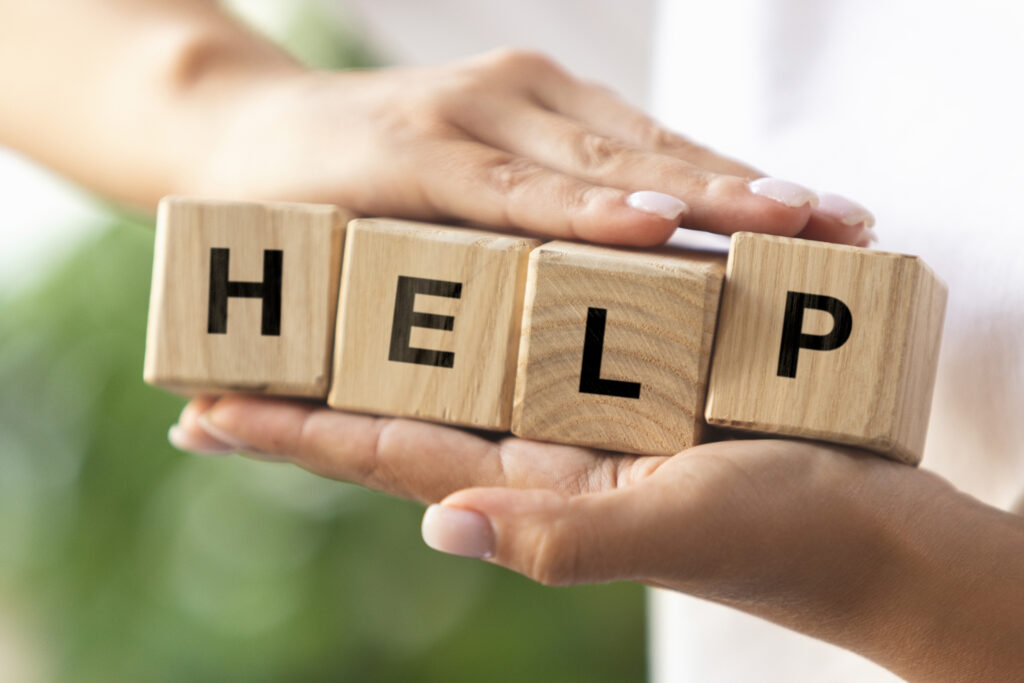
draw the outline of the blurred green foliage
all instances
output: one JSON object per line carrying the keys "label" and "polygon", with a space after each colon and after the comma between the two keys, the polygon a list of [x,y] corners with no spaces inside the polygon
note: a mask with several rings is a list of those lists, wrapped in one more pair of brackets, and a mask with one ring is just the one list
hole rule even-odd
{"label": "blurred green foliage", "polygon": [[[346,484],[324,480],[289,466],[255,462],[235,457],[201,457],[177,453],[164,438],[184,401],[146,386],[141,382],[152,246],[151,220],[112,213],[111,221],[38,287],[0,303],[0,532],[0,608],[27,638],[45,681],[105,682],[454,681],[632,681],[644,678],[643,591],[633,584],[550,590],[493,566],[431,552],[419,539],[421,508]],[[307,16],[295,24],[319,36],[312,60],[342,64],[363,63],[330,32],[328,23]]]}

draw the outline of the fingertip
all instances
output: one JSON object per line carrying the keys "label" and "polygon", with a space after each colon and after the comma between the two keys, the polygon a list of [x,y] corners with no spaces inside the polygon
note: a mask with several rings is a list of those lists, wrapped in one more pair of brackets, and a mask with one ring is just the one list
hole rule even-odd
{"label": "fingertip", "polygon": [[644,190],[631,193],[626,198],[626,204],[632,208],[647,214],[653,215],[677,224],[688,208],[685,202],[671,195],[655,191]]}
{"label": "fingertip", "polygon": [[199,428],[187,428],[179,424],[172,424],[168,430],[167,437],[170,444],[177,449],[186,452],[204,455],[228,455],[235,451],[234,447],[218,440]]}
{"label": "fingertip", "polygon": [[421,525],[421,534],[424,541],[428,546],[441,552],[465,557],[484,558],[492,557],[496,550],[495,533],[488,518],[477,511],[441,504],[429,505],[424,514]]}
{"label": "fingertip", "polygon": [[253,449],[249,443],[213,421],[209,412],[199,417],[198,422],[198,426],[212,438],[228,446],[234,451],[248,451]]}
{"label": "fingertip", "polygon": [[816,213],[826,216],[843,224],[851,227],[861,225],[871,229],[875,224],[875,218],[869,210],[857,202],[846,197],[833,193],[823,192],[819,193],[820,203],[816,208]]}
{"label": "fingertip", "polygon": [[239,394],[228,394],[217,399],[201,416],[206,424],[211,424],[220,429],[232,429],[244,419],[251,420],[256,412],[268,408],[280,409],[281,407],[294,405],[291,401],[281,398]]}
{"label": "fingertip", "polygon": [[[810,190],[789,188],[787,184],[763,183],[759,192],[753,191],[751,182],[735,176],[716,175],[706,179],[701,198],[689,201],[693,210],[683,219],[683,226],[729,235],[736,232],[745,231],[792,237],[800,233],[805,227],[813,211],[813,201],[807,194]],[[769,190],[775,196],[768,196]]]}
{"label": "fingertip", "polygon": [[763,177],[750,181],[747,185],[750,192],[757,195],[791,208],[798,208],[809,205],[812,209],[818,206],[820,202],[818,195],[812,190],[801,185],[784,179],[771,177]]}
{"label": "fingertip", "polygon": [[185,405],[179,417],[178,423],[187,428],[193,426],[201,415],[207,412],[218,400],[216,396],[208,395],[201,395],[193,398]]}
{"label": "fingertip", "polygon": [[861,246],[868,237],[869,230],[864,222],[853,225],[847,225],[830,216],[825,215],[816,211],[811,214],[805,227],[795,236],[805,239],[846,245]]}
{"label": "fingertip", "polygon": [[879,241],[879,239],[875,231],[870,228],[865,228],[863,236],[856,246],[863,248],[870,248]]}
{"label": "fingertip", "polygon": [[668,241],[689,209],[684,202],[672,196],[651,191],[642,191],[630,193],[610,189],[593,195],[579,218],[573,221],[573,236],[583,240],[618,246],[649,247],[662,245]]}
{"label": "fingertip", "polygon": [[757,204],[752,208],[754,215],[749,219],[754,226],[753,231],[771,235],[786,237],[795,237],[805,230],[811,217],[813,210],[810,205],[790,207],[768,200],[757,199]]}
{"label": "fingertip", "polygon": [[167,436],[169,442],[176,448],[183,451],[201,454],[227,454],[235,451],[235,446],[216,437],[203,427],[202,422],[205,416],[218,401],[217,396],[204,396],[196,397],[189,401],[183,409],[179,417],[178,422],[169,428]]}

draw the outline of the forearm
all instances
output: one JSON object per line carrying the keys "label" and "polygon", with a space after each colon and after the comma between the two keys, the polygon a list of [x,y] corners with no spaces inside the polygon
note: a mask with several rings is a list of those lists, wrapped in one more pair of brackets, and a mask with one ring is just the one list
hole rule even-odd
{"label": "forearm", "polygon": [[871,637],[877,660],[911,681],[987,681],[1016,679],[1024,669],[1024,518],[992,508],[960,493],[956,499],[915,520],[902,532],[901,581],[895,581],[893,593],[880,608],[885,617],[881,624],[883,630]]}
{"label": "forearm", "polygon": [[[912,682],[943,683],[1015,680],[1024,669],[1024,518],[987,506],[927,472],[905,469],[895,487],[855,487],[850,495],[836,499],[843,518],[852,520],[855,533],[837,527],[834,543],[811,564],[818,567],[810,589],[805,585],[798,599],[776,600],[766,605],[736,605],[802,632],[847,648],[871,659]],[[874,491],[888,491],[884,496],[870,494]]]}
{"label": "forearm", "polygon": [[[784,551],[775,550],[768,561],[759,562],[756,591],[744,583],[712,598],[867,657],[912,682],[940,683],[1015,680],[1024,669],[1024,517],[992,508],[959,491],[934,474],[912,468],[863,460],[864,469],[833,474],[846,480],[827,484],[828,505],[807,492],[806,511],[817,510],[813,518],[781,519],[775,523],[795,531]],[[766,546],[781,545],[762,533]],[[786,562],[784,554],[800,559]]]}
{"label": "forearm", "polygon": [[80,0],[58,3],[0,0],[0,14],[4,19],[4,37],[0,44],[0,82],[4,83],[4,106],[0,108],[0,143],[13,147],[96,191],[142,206],[152,206],[161,196],[178,190],[240,106],[255,84],[301,68],[272,45],[243,28],[213,2],[202,0]]}

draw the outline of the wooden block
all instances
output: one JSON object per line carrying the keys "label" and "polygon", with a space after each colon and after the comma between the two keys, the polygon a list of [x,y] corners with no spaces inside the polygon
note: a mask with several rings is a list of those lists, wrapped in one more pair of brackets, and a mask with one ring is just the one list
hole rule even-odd
{"label": "wooden block", "polygon": [[331,205],[224,202],[166,198],[159,206],[144,376],[148,383],[183,393],[238,391],[322,398],[327,394],[344,226],[351,215]]}
{"label": "wooden block", "polygon": [[759,432],[815,439],[858,446],[913,465],[921,459],[925,440],[946,301],[946,287],[920,258],[796,239],[741,233],[733,236],[709,386],[706,416],[710,424]]}
{"label": "wooden block", "polygon": [[507,430],[509,426],[527,257],[538,241],[500,234],[387,219],[359,219],[348,226],[337,324],[334,375],[327,403],[334,408],[389,415],[414,417],[494,430]]}
{"label": "wooden block", "polygon": [[724,269],[724,255],[668,249],[637,251],[554,241],[532,252],[527,280],[512,429],[518,436],[635,453],[671,454],[700,442],[706,383]]}

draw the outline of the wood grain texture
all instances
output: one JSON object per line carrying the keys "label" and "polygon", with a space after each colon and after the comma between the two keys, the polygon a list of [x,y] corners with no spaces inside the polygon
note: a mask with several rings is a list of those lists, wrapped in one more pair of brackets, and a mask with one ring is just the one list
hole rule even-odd
{"label": "wood grain texture", "polygon": [[[240,391],[304,397],[325,397],[328,389],[338,284],[345,226],[351,215],[331,205],[228,202],[166,198],[161,202],[158,213],[144,377],[148,383],[181,393]],[[212,249],[227,249],[229,278],[233,282],[263,282],[265,250],[280,250],[281,272],[279,335],[263,334],[263,299],[228,296],[224,334],[209,332]]]}
{"label": "wood grain texture", "polygon": [[[514,406],[512,431],[522,437],[642,454],[671,454],[700,442],[706,384],[725,261],[724,255],[670,249],[650,250],[615,249],[567,242],[552,242],[532,252],[528,272]],[[580,391],[584,349],[588,332],[588,312],[592,309],[605,310],[603,344],[591,348],[601,348],[599,378],[633,384],[638,397]]]}
{"label": "wood grain texture", "polygon": [[[924,448],[946,301],[946,287],[918,257],[780,237],[740,233],[733,236],[711,372],[706,414],[708,423],[757,432],[823,440],[872,450],[893,459],[913,464],[919,462]],[[832,350],[799,349],[793,377],[781,375],[779,364],[788,291],[836,297],[848,307],[852,322],[847,340]],[[807,309],[799,332],[808,335],[829,335],[836,319],[827,311]]]}
{"label": "wood grain texture", "polygon": [[[494,233],[388,219],[359,219],[348,226],[337,324],[334,375],[327,403],[334,408],[397,416],[408,416],[485,429],[507,430],[509,426],[527,258],[539,241]],[[401,289],[412,283],[442,282],[436,294]],[[427,327],[423,314],[450,319],[450,329]],[[436,365],[427,356],[448,355],[451,366]],[[392,360],[396,350],[421,361]],[[394,339],[404,319],[407,338]]]}

